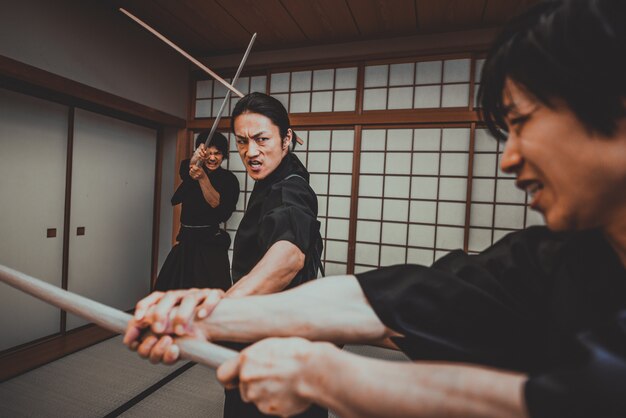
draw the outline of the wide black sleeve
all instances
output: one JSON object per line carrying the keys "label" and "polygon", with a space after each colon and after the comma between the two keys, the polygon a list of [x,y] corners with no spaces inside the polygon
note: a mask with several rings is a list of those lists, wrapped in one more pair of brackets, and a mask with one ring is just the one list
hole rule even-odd
{"label": "wide black sleeve", "polygon": [[282,240],[288,241],[295,245],[306,255],[313,244],[316,231],[319,231],[319,221],[317,221],[317,198],[315,193],[304,179],[295,176],[289,179],[280,182],[274,185],[263,206],[263,213],[259,223],[259,233],[258,237],[260,246],[265,252],[275,243]]}
{"label": "wide black sleeve", "polygon": [[532,374],[524,387],[527,407],[532,418],[548,418],[557,417],[580,418],[596,417],[611,418],[626,417],[626,311],[622,309],[611,321],[607,321],[603,328],[576,335],[578,351],[570,361],[570,365],[562,366],[542,373]]}
{"label": "wide black sleeve", "polygon": [[543,228],[530,228],[507,236],[480,255],[468,255],[459,250],[451,253],[437,261],[432,267],[413,265],[393,266],[356,275],[369,302],[383,323],[404,336],[395,339],[396,343],[410,358],[470,362],[516,370],[530,371],[555,354],[550,352],[556,350],[552,330],[541,321],[549,308],[549,284],[550,255],[559,245],[547,239],[549,232]]}
{"label": "wide black sleeve", "polygon": [[221,183],[221,187],[218,191],[220,195],[220,204],[215,208],[217,215],[218,222],[223,222],[227,221],[235,210],[240,194],[240,187],[238,179],[232,172],[225,170]]}
{"label": "wide black sleeve", "polygon": [[185,194],[191,181],[195,181],[189,176],[189,167],[190,159],[182,160],[179,169],[179,173],[182,183],[178,187],[172,196],[171,203],[173,206],[182,203]]}

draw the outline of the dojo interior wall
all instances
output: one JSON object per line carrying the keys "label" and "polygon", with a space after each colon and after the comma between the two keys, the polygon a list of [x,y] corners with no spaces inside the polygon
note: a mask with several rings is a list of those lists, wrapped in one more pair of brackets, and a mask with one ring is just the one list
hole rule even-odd
{"label": "dojo interior wall", "polygon": [[[109,114],[82,109],[83,102],[38,90],[31,93],[20,87],[13,91],[13,82],[4,80],[0,89],[0,109],[3,119],[0,135],[0,152],[3,161],[0,181],[3,203],[1,211],[3,241],[0,262],[60,286],[64,285],[61,275],[64,222],[63,216],[69,136],[73,134],[74,146],[69,259],[66,288],[123,309],[130,309],[137,298],[149,292],[153,217],[153,201],[157,177],[161,177],[160,188],[157,261],[159,268],[171,247],[172,209],[169,201],[174,186],[176,137],[180,134],[178,128],[131,122],[122,115]],[[18,3],[0,0],[0,56],[37,68],[121,99],[180,118],[187,117],[189,71],[186,61],[126,18],[101,2],[26,0]],[[83,325],[85,321],[69,316],[63,321],[59,310],[2,285],[0,300],[3,333],[0,355],[10,351],[14,347],[45,339]],[[158,162],[157,144],[160,140],[162,172],[154,173]],[[77,236],[77,227],[87,225],[84,237]],[[97,236],[88,246],[78,240]],[[47,229],[55,229],[56,236],[47,237]],[[134,190],[132,182],[144,177]],[[143,264],[139,272],[134,265]]]}
{"label": "dojo interior wall", "polygon": [[[444,55],[411,56],[394,59],[370,60],[353,64],[277,67],[241,78],[237,85],[243,92],[258,91],[268,93],[280,100],[290,112],[297,133],[306,143],[295,150],[311,174],[311,185],[318,195],[319,215],[325,247],[323,258],[327,274],[341,274],[365,271],[377,267],[402,263],[413,263],[429,265],[452,250],[460,248],[470,253],[477,253],[510,232],[542,222],[541,218],[527,207],[526,194],[515,188],[513,176],[499,172],[499,157],[504,145],[493,139],[477,120],[475,99],[478,89],[483,58],[481,53],[460,53]],[[194,122],[212,121],[226,91],[219,83],[201,77],[196,82],[195,94],[191,103]],[[230,133],[231,159],[223,165],[233,171],[239,179],[243,192],[236,211],[226,225],[231,235],[235,234],[253,186],[236,152],[234,137]],[[407,121],[385,123],[386,119]]]}

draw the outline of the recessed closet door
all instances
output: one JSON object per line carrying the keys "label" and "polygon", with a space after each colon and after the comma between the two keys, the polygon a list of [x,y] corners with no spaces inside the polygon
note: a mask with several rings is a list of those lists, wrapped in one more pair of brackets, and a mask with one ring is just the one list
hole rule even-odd
{"label": "recessed closet door", "polygon": [[[60,287],[62,280],[62,260],[67,141],[68,107],[21,94],[0,89],[0,263]],[[0,351],[60,332],[60,310],[0,282]]]}
{"label": "recessed closet door", "polygon": [[[75,115],[70,230],[68,289],[75,292],[122,310],[131,309],[139,299],[148,293],[150,285],[154,179],[157,135],[155,130],[78,109]],[[85,320],[68,314],[67,330],[86,324]]]}

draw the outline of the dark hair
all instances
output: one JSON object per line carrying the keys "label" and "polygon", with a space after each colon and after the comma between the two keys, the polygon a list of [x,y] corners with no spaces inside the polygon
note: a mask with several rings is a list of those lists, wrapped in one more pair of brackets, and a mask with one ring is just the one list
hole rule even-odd
{"label": "dark hair", "polygon": [[289,117],[285,108],[281,102],[275,98],[266,94],[254,92],[246,95],[238,101],[233,110],[231,120],[231,128],[234,132],[235,119],[242,114],[247,112],[260,114],[268,118],[278,127],[281,138],[284,139],[288,133],[288,129],[292,129],[292,136],[290,150],[294,150],[296,143],[296,134],[291,127]]}
{"label": "dark hair", "polygon": [[[229,153],[228,141],[226,137],[221,133],[216,131],[210,141],[209,147],[214,147],[223,154],[223,159],[228,159]],[[206,142],[206,141],[210,132],[204,131],[197,136],[195,144],[195,148],[198,148],[199,145]]]}
{"label": "dark hair", "polygon": [[618,120],[625,115],[623,100],[626,95],[626,0],[544,0],[510,22],[496,40],[483,67],[478,97],[484,119],[491,133],[498,138],[505,139],[507,129],[504,119],[506,112],[502,99],[506,78],[511,79],[529,94],[547,106],[554,106],[554,99],[563,100],[587,129],[607,135],[614,133]]}

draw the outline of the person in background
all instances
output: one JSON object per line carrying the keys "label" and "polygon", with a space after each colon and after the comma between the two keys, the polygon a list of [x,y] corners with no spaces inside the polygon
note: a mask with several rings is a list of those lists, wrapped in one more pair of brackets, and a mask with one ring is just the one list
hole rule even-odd
{"label": "person in background", "polygon": [[[228,158],[228,141],[223,134],[216,132],[207,148],[204,144],[209,134],[205,132],[198,135],[196,142],[196,149],[191,159],[182,160],[179,171],[182,181],[172,197],[171,201],[172,205],[182,204],[180,221],[181,225],[176,244],[169,253],[160,271],[154,289],[161,291],[192,288],[214,288],[226,290],[232,285],[228,252],[230,238],[227,232],[220,228],[220,224],[229,219],[235,209],[240,193],[239,183],[235,175],[221,166],[223,160]],[[196,166],[197,161],[203,162],[200,166]]]}

